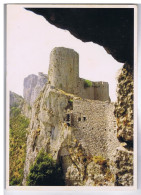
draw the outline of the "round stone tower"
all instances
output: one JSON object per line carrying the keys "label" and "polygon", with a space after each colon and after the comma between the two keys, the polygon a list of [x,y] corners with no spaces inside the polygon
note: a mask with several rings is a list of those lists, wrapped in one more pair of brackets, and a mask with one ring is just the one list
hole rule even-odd
{"label": "round stone tower", "polygon": [[70,49],[62,47],[57,47],[53,49],[50,55],[50,61],[48,75],[48,79],[51,85],[59,89],[61,89],[68,93],[76,94],[78,89],[77,89],[79,77],[79,56],[77,52],[76,52],[72,49]]}

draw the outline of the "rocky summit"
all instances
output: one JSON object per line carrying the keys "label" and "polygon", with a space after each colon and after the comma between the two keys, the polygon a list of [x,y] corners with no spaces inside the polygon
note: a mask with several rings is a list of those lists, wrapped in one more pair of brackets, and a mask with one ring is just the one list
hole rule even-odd
{"label": "rocky summit", "polygon": [[47,75],[46,75],[41,72],[39,72],[38,75],[39,76],[32,74],[28,76],[24,79],[24,87],[23,96],[26,102],[30,105],[32,105],[35,100],[38,96],[40,92],[43,88],[47,82]]}

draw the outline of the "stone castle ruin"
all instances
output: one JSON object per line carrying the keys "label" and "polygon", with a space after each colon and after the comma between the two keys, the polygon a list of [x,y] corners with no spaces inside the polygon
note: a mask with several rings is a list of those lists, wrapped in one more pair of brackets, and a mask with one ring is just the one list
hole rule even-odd
{"label": "stone castle ruin", "polygon": [[[32,100],[33,95],[30,96],[28,103],[32,102],[32,108],[30,116],[30,120],[29,133],[27,139],[26,159],[25,161],[23,185],[26,185],[26,180],[30,170],[30,167],[34,162],[41,149],[52,155],[53,159],[61,163],[63,170],[63,176],[65,180],[65,185],[76,186],[98,186],[133,185],[133,152],[122,147],[118,139],[117,132],[117,120],[114,114],[114,103],[110,102],[109,93],[109,87],[107,82],[90,82],[90,86],[85,79],[79,78],[79,56],[74,50],[66,48],[59,47],[52,50],[50,57],[48,76],[46,75],[47,83],[43,85],[41,91],[38,90],[38,98]],[[37,96],[36,92],[31,94]],[[128,163],[125,165],[125,158]]]}
{"label": "stone castle ruin", "polygon": [[118,145],[118,141],[116,137],[116,121],[114,115],[114,104],[109,102],[110,98],[109,97],[109,86],[107,82],[91,82],[91,86],[85,87],[85,79],[79,78],[79,57],[78,53],[71,49],[65,48],[59,47],[61,48],[54,48],[51,53],[50,58],[49,70],[48,74],[48,78],[50,85],[62,90],[69,94],[73,94],[81,98],[78,99],[74,99],[71,103],[70,99],[70,106],[68,107],[65,119],[66,125],[77,128],[76,135],[77,138],[80,142],[91,154],[95,155],[110,156]]}
{"label": "stone castle ruin", "polygon": [[[53,49],[50,56],[50,61],[48,75],[48,81],[33,104],[31,118],[29,134],[27,138],[27,143],[26,158],[24,170],[24,176],[23,185],[26,185],[26,179],[31,165],[35,160],[37,155],[42,148],[48,153],[51,153],[54,159],[61,162],[66,185],[115,185],[116,181],[116,171],[114,161],[114,155],[120,144],[117,138],[117,131],[116,120],[114,114],[114,104],[110,102],[109,93],[109,86],[107,82],[90,82],[89,86],[85,80],[86,79],[79,78],[79,55],[74,50],[61,47]],[[108,164],[106,170],[110,172],[104,172],[105,168],[102,168],[103,164],[98,164],[92,159],[97,157],[105,160]],[[110,176],[106,177],[108,173]]]}
{"label": "stone castle ruin", "polygon": [[[50,153],[55,160],[60,161],[63,168],[63,175],[65,179],[65,185],[108,186],[132,186],[136,187],[137,171],[133,165],[138,165],[135,159],[136,153],[136,144],[134,138],[134,130],[137,131],[133,121],[136,121],[136,106],[134,106],[134,25],[136,13],[136,5],[131,8],[106,9],[93,7],[93,9],[85,8],[67,8],[63,9],[57,8],[26,8],[26,9],[44,17],[49,23],[64,30],[68,30],[72,35],[84,42],[90,42],[98,44],[104,48],[115,60],[124,64],[117,79],[117,101],[114,106],[110,101],[108,89],[108,83],[97,82],[88,82],[84,79],[79,78],[79,58],[77,53],[70,49],[62,48],[55,48],[51,53],[49,73],[47,80],[40,88],[40,84],[41,80],[36,77],[32,76],[25,78],[24,100],[15,94],[10,93],[10,106],[15,104],[24,105],[22,113],[30,119],[29,132],[27,138],[26,159],[25,161],[23,185],[26,185],[27,176],[30,172],[30,168],[42,148],[46,153]],[[31,81],[34,77],[34,82]]]}
{"label": "stone castle ruin", "polygon": [[[120,147],[116,149],[115,171],[116,179],[115,185],[121,186],[129,186],[133,185],[133,178],[137,179],[136,173],[133,169],[134,147],[134,90],[134,25],[135,7],[130,9],[126,8],[115,9],[101,9],[96,7],[92,9],[87,8],[83,9],[79,8],[59,9],[61,8],[27,8],[27,10],[31,11],[36,14],[43,16],[47,21],[58,28],[62,29],[67,30],[74,36],[84,42],[90,42],[95,43],[100,45],[115,59],[119,62],[125,63],[124,64],[117,80],[117,101],[115,104],[114,114],[116,118],[117,129],[117,139],[121,142]],[[88,97],[86,91],[90,91],[89,97],[94,95],[93,91],[89,88],[85,88],[86,90],[82,90],[83,86],[81,89],[81,93],[84,92],[79,97],[83,98]],[[58,98],[62,95],[64,99],[65,99],[62,93],[63,92],[56,89],[50,88],[48,83],[48,92],[55,91],[55,94],[58,94]],[[73,106],[77,95],[70,98],[73,99]],[[64,96],[69,98],[69,94],[65,93]],[[45,96],[49,97],[49,92],[48,95],[44,93],[44,98]],[[92,101],[96,103],[95,96]],[[57,100],[56,105],[60,108]],[[41,108],[40,117],[43,112]],[[74,133],[74,129],[71,132],[72,135]],[[66,109],[64,108],[63,112],[65,113]],[[48,103],[47,107],[52,104]],[[96,100],[100,103],[102,101]],[[46,109],[43,105],[44,111]],[[109,107],[111,104],[109,102]],[[41,137],[39,135],[38,139]],[[76,94],[78,93],[76,90]],[[62,106],[66,104],[64,103]],[[72,157],[70,154],[70,158]],[[81,29],[88,29],[84,30]],[[73,109],[74,112],[74,106]]]}
{"label": "stone castle ruin", "polygon": [[80,97],[87,99],[105,101],[109,101],[109,86],[107,82],[91,82],[91,86],[88,87],[85,79],[79,78],[79,57],[78,53],[71,49],[61,48],[54,48],[51,53],[50,58],[49,72],[48,73],[49,77],[49,81],[51,85],[64,91],[68,93],[74,94]]}

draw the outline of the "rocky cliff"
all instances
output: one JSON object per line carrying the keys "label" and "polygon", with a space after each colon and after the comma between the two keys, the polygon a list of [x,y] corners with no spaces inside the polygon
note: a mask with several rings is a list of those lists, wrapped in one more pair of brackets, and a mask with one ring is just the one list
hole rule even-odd
{"label": "rocky cliff", "polygon": [[32,92],[36,85],[37,85],[37,81],[38,77],[37,75],[33,75],[33,74],[28,76],[24,79],[24,83],[23,96],[26,102],[30,105],[31,103],[31,98]]}
{"label": "rocky cliff", "polygon": [[10,101],[9,99],[10,103],[10,107],[17,106],[15,107],[19,106],[17,107],[22,107],[24,102],[24,101],[23,97],[11,91],[10,92]]}
{"label": "rocky cliff", "polygon": [[43,88],[45,84],[47,81],[47,75],[44,74],[40,72],[39,74],[38,72],[38,76],[36,75],[30,75],[24,79],[24,85],[23,96],[26,102],[31,106],[34,102],[38,96],[40,92]]}
{"label": "rocky cliff", "polygon": [[[97,133],[97,136],[95,133],[95,141],[92,140],[93,132],[100,130],[100,124],[102,129],[103,124],[98,123],[94,125],[95,131],[94,129],[89,133],[89,128],[79,129],[77,125],[78,121],[76,121],[79,116],[75,110],[75,106],[72,105],[78,104],[78,101],[81,101],[81,98],[65,92],[59,89],[55,88],[49,84],[47,84],[34,104],[32,108],[32,116],[30,124],[30,130],[27,141],[27,152],[25,164],[23,185],[26,185],[26,178],[30,171],[30,167],[35,160],[40,150],[43,149],[48,153],[50,153],[53,157],[53,159],[61,162],[66,185],[114,185],[115,181],[115,175],[112,168],[113,164],[112,159],[109,160],[107,153],[109,152],[107,148],[105,148],[105,157],[103,153],[104,148],[96,152],[96,147],[100,144],[96,141],[100,140],[104,139],[104,134],[105,130]],[[104,107],[109,105],[109,103],[103,103],[101,104],[98,100],[95,104],[105,112],[106,111]],[[89,144],[93,144],[90,151],[86,143],[88,142],[89,140]],[[116,144],[111,147],[116,148],[118,145],[118,143]],[[92,106],[92,102],[88,102],[86,103]],[[103,144],[106,141],[106,131],[105,136],[105,141],[103,140]],[[85,127],[85,122],[81,122]],[[86,120],[89,121],[87,115]],[[85,120],[83,117],[81,120]],[[112,128],[111,131],[115,131]],[[91,109],[88,111],[91,112]]]}
{"label": "rocky cliff", "polygon": [[26,102],[23,97],[15,93],[10,91],[10,100],[9,98],[10,104],[10,112],[13,107],[15,108],[18,108],[23,115],[28,118],[31,118],[31,108]]}
{"label": "rocky cliff", "polygon": [[115,105],[115,114],[117,122],[117,136],[119,140],[121,143],[121,147],[117,149],[117,152],[115,160],[116,163],[117,173],[116,172],[117,181],[116,185],[124,185],[122,186],[129,185],[133,185],[133,175],[134,171],[133,166],[133,156],[134,147],[133,149],[134,143],[134,133],[133,129],[134,123],[134,116],[133,109],[134,101],[133,96],[134,98],[134,81],[133,74],[134,72],[133,67],[126,63],[121,70],[121,71],[118,78],[117,97],[118,97],[117,101]]}
{"label": "rocky cliff", "polygon": [[[24,80],[24,84],[25,86],[24,91],[25,99],[21,96],[15,93],[10,91],[9,103],[10,103],[10,116],[9,143],[9,173],[9,185],[22,185],[23,176],[24,170],[24,165],[26,153],[26,150],[27,136],[30,129],[27,127],[29,127],[29,123],[32,115],[32,106],[29,105],[29,103],[33,103],[34,99],[36,99],[45,84],[47,80],[46,75],[42,74],[44,73],[39,73],[39,76],[34,75],[30,75]],[[17,156],[17,158],[14,157]]]}
{"label": "rocky cliff", "polygon": [[[115,165],[113,156],[116,152],[116,148],[120,146],[116,133],[116,120],[114,114],[114,105],[108,101],[104,101],[87,99],[73,93],[73,87],[77,86],[78,76],[77,72],[69,77],[68,74],[73,72],[74,68],[74,65],[78,67],[78,60],[73,60],[73,59],[78,59],[78,54],[73,50],[66,48],[55,48],[51,54],[51,58],[49,72],[49,80],[32,106],[32,113],[27,141],[26,159],[25,161],[23,185],[27,185],[27,179],[32,166],[36,160],[38,155],[41,150],[44,150],[47,154],[51,154],[52,158],[61,164],[63,169],[63,176],[65,181],[65,185],[87,185],[98,186],[103,185],[110,186],[114,186],[116,182]],[[81,91],[83,86],[77,90]],[[60,68],[64,67],[65,72]],[[62,81],[62,85],[58,84]],[[72,78],[76,76],[76,79]],[[59,77],[62,80],[58,80]],[[73,84],[72,82],[76,80]]]}

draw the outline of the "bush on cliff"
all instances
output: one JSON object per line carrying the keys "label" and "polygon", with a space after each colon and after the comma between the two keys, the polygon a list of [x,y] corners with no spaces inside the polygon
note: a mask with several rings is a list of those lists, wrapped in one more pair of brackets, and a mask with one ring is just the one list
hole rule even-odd
{"label": "bush on cliff", "polygon": [[84,88],[91,87],[92,86],[92,82],[88,80],[84,80]]}
{"label": "bush on cliff", "polygon": [[32,186],[59,186],[64,185],[63,175],[62,171],[61,166],[54,161],[51,156],[51,155],[45,153],[44,150],[41,150],[38,155],[34,163],[30,168],[30,170],[29,174],[27,178],[27,185]]}

